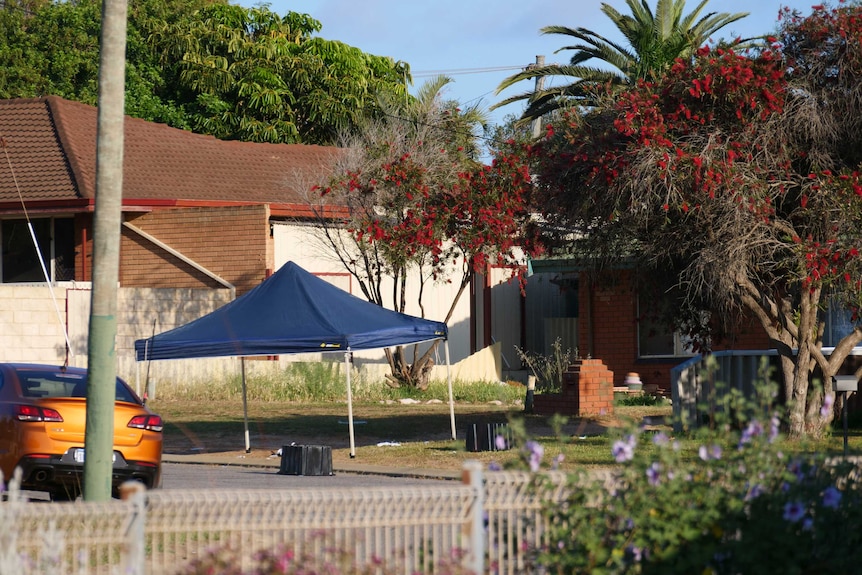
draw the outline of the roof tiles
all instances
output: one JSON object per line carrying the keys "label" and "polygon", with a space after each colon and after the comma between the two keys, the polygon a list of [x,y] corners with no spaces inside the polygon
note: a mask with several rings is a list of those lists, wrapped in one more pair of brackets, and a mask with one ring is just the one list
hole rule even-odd
{"label": "roof tiles", "polygon": [[[304,203],[307,190],[329,172],[338,153],[338,148],[307,145],[269,144],[221,140],[126,116],[125,127],[123,190],[124,201],[191,201],[271,203]],[[8,157],[0,157],[0,202],[18,200],[18,192],[11,174],[13,170],[24,201],[90,199],[95,198],[95,180],[97,108],[51,96],[47,98],[0,100],[0,137],[6,143],[0,151]]]}

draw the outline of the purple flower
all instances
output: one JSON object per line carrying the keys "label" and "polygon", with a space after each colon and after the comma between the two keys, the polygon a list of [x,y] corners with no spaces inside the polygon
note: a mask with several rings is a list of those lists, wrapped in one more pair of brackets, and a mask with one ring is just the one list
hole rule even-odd
{"label": "purple flower", "polygon": [[650,485],[655,486],[659,485],[660,481],[661,481],[660,476],[661,466],[658,462],[654,462],[646,469],[646,474]]}
{"label": "purple flower", "polygon": [[842,498],[842,494],[836,487],[830,486],[824,491],[823,496],[823,506],[829,508],[835,509],[839,507]]}
{"label": "purple flower", "polygon": [[544,454],[544,449],[542,445],[534,441],[529,441],[525,444],[525,448],[529,456],[529,464],[531,471],[535,472],[539,470],[542,458]]}
{"label": "purple flower", "polygon": [[803,467],[802,462],[798,460],[793,460],[788,466],[788,471],[794,475],[798,481],[802,481],[804,479],[805,475]]}
{"label": "purple flower", "polygon": [[700,459],[704,461],[708,461],[711,459],[717,460],[721,459],[722,454],[722,450],[720,446],[716,444],[709,446],[701,445],[698,452]]}
{"label": "purple flower", "polygon": [[564,459],[564,453],[560,453],[553,459],[552,464],[552,469],[556,470],[559,469],[560,465],[561,465]]}
{"label": "purple flower", "polygon": [[834,402],[834,394],[828,394],[824,396],[823,404],[820,410],[820,414],[823,419],[828,418],[832,413]]}
{"label": "purple flower", "polygon": [[803,520],[802,527],[803,531],[809,531],[813,529],[813,519],[809,517],[808,517]]}
{"label": "purple flower", "polygon": [[501,435],[497,435],[495,439],[495,445],[498,450],[504,450],[508,449],[508,445],[505,437]]}
{"label": "purple flower", "polygon": [[634,456],[634,448],[637,442],[636,437],[632,435],[628,435],[624,439],[615,441],[612,447],[612,453],[616,461],[620,463],[632,460]]}
{"label": "purple flower", "polygon": [[488,468],[489,471],[500,471],[502,468],[498,462],[494,461],[493,461],[489,463]]}
{"label": "purple flower", "polygon": [[805,508],[801,502],[793,501],[785,504],[784,508],[783,519],[790,522],[795,523],[804,517],[805,513]]}
{"label": "purple flower", "polygon": [[755,484],[749,488],[744,500],[749,501],[755,499],[762,495],[764,491],[763,487],[759,484]]}
{"label": "purple flower", "polygon": [[770,421],[769,443],[773,443],[777,439],[780,431],[780,420],[777,415],[773,415]]}
{"label": "purple flower", "polygon": [[763,425],[759,421],[755,420],[750,422],[740,437],[739,446],[740,449],[746,444],[750,443],[754,438],[763,435],[764,431]]}
{"label": "purple flower", "polygon": [[652,440],[655,445],[666,445],[669,441],[669,437],[663,432],[659,432],[654,435]]}

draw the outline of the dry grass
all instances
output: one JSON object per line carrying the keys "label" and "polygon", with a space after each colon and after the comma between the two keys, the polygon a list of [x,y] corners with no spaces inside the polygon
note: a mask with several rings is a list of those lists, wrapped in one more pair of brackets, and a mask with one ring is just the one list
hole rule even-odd
{"label": "dry grass", "polygon": [[[522,406],[495,404],[456,404],[455,409],[457,440],[452,440],[448,404],[404,404],[392,402],[354,405],[356,461],[364,464],[396,467],[459,470],[465,459],[476,459],[488,463],[494,461],[504,465],[518,460],[518,449],[495,452],[466,452],[466,429],[469,423],[507,423],[513,418],[522,420],[528,434],[545,445],[547,460],[559,453],[564,453],[564,469],[580,465],[603,465],[612,463],[607,432],[626,418],[640,420],[645,415],[669,415],[670,407],[617,407],[616,417],[572,419],[563,425],[560,436],[555,436],[549,417],[524,415]],[[250,402],[248,411],[252,451],[246,458],[266,458],[282,446],[291,444],[326,445],[332,448],[334,464],[350,460],[346,403],[328,403]],[[175,454],[203,453],[244,454],[244,431],[241,402],[159,401],[149,405],[165,419],[165,452]]]}

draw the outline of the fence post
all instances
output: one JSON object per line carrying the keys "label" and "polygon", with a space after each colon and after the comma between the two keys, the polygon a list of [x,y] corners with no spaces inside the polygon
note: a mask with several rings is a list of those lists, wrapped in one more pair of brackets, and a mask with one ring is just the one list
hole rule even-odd
{"label": "fence post", "polygon": [[475,460],[468,460],[464,462],[462,473],[462,481],[474,489],[474,502],[470,530],[468,557],[471,570],[477,575],[484,573],[485,545],[484,518],[484,483],[482,463]]}
{"label": "fence post", "polygon": [[129,575],[144,575],[145,550],[146,496],[146,488],[142,483],[135,481],[127,481],[120,486],[120,495],[122,500],[132,503],[133,510],[126,531],[126,540],[124,552],[124,574]]}

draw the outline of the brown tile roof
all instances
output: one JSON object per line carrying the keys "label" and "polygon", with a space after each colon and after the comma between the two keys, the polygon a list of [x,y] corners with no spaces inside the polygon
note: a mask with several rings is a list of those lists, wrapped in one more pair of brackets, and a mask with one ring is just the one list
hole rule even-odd
{"label": "brown tile roof", "polygon": [[[338,152],[337,148],[308,145],[269,144],[225,141],[126,116],[125,123],[123,194],[124,204],[133,201],[139,203],[179,200],[213,202],[233,201],[259,203],[303,203],[309,186],[317,182],[330,169]],[[47,98],[0,100],[0,202],[18,201],[18,193],[12,177],[12,171],[25,201],[91,199],[95,197],[95,169],[97,108],[51,96]]]}

